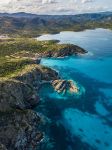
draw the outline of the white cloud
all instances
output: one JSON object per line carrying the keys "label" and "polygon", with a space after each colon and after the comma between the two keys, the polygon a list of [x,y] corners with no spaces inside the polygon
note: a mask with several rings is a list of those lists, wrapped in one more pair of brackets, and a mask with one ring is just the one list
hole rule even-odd
{"label": "white cloud", "polygon": [[107,11],[112,10],[112,0],[0,0],[0,12],[26,12],[40,14],[74,14],[90,12],[103,11]]}
{"label": "white cloud", "polygon": [[10,2],[10,0],[0,0],[0,5],[2,5],[6,4]]}
{"label": "white cloud", "polygon": [[86,3],[93,2],[93,0],[82,0],[82,3]]}
{"label": "white cloud", "polygon": [[42,0],[43,5],[44,4],[55,3],[55,0]]}

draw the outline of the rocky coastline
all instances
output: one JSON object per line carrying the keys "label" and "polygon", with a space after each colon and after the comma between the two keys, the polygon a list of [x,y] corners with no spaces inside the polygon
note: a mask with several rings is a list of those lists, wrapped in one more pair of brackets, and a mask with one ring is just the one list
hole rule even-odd
{"label": "rocky coastline", "polygon": [[68,56],[77,55],[83,54],[87,53],[87,51],[80,47],[75,45],[69,44],[71,45],[66,46],[68,47],[63,47],[63,48],[58,50],[58,49],[55,51],[50,50],[47,52],[42,53],[41,52],[40,57],[52,57],[59,58]]}
{"label": "rocky coastline", "polygon": [[38,95],[38,90],[37,90],[44,80],[49,81],[50,81],[54,79],[58,79],[58,73],[53,70],[52,69],[41,66],[35,65],[34,67],[33,65],[33,69],[28,72],[20,75],[13,79],[5,80],[0,82],[0,112],[1,116],[0,129],[0,144],[4,147],[9,150],[16,149],[20,150],[25,149],[37,149],[38,143],[43,138],[43,134],[39,131],[38,132],[38,127],[41,123],[41,119],[36,112],[35,112],[31,109],[38,105],[40,99]]}
{"label": "rocky coastline", "polygon": [[[0,81],[0,118],[1,116],[0,123],[0,150],[10,150],[14,149],[19,150],[28,150],[32,149],[33,150],[37,150],[39,142],[43,139],[43,132],[42,134],[40,130],[39,132],[39,127],[42,123],[41,119],[38,114],[34,111],[31,109],[38,105],[40,100],[38,93],[38,90],[44,81],[55,83],[56,80],[65,83],[64,86],[64,90],[68,89],[69,88],[73,93],[73,89],[76,89],[71,82],[67,81],[61,80],[58,74],[55,70],[40,65],[41,57],[63,57],[72,55],[83,54],[87,52],[83,49],[77,46],[73,45],[71,45],[64,49],[64,48],[61,49],[56,51],[52,51],[50,50],[44,53],[38,54],[40,55],[35,54],[36,57],[32,56],[31,57],[28,53],[21,56],[19,57],[25,57],[30,58],[32,59],[32,63],[27,65],[26,67],[10,78],[6,79],[7,78],[1,78]],[[19,53],[15,56],[18,57]]]}

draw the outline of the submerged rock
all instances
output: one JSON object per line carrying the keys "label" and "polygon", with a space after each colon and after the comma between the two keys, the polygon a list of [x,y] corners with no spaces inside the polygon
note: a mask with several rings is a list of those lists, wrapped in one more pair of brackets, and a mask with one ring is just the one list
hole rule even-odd
{"label": "submerged rock", "polygon": [[65,93],[75,94],[79,92],[79,88],[74,84],[72,80],[54,80],[52,83],[52,85],[57,92],[60,93],[67,94]]}

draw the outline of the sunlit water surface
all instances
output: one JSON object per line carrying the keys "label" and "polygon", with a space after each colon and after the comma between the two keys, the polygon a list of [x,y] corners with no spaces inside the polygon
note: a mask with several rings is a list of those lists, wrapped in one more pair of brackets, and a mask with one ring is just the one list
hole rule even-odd
{"label": "sunlit water surface", "polygon": [[60,76],[65,79],[71,79],[75,81],[82,91],[81,95],[67,96],[63,96],[55,92],[49,84],[45,84],[40,90],[40,95],[42,99],[42,103],[39,105],[41,106],[36,109],[46,115],[50,121],[50,127],[45,131],[48,136],[46,139],[50,139],[45,143],[47,143],[44,149],[53,150],[112,150],[112,32],[108,30],[102,29],[98,29],[94,30],[88,30],[80,32],[62,32],[58,34],[50,35],[44,35],[38,38],[38,40],[51,40],[53,39],[60,40],[60,43],[68,43],[75,44],[87,50],[89,52],[82,56],[78,56],[62,58],[42,58],[41,64],[52,68],[58,71]]}

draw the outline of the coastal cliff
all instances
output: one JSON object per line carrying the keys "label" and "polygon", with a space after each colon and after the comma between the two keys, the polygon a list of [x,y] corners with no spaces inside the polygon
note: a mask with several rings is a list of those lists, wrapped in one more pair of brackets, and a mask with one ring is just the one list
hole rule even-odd
{"label": "coastal cliff", "polygon": [[37,113],[30,109],[38,105],[40,99],[38,95],[38,90],[37,90],[44,80],[45,81],[50,81],[54,79],[58,79],[58,73],[55,71],[49,68],[43,67],[44,66],[33,64],[35,65],[30,65],[30,69],[29,70],[27,65],[27,70],[22,70],[14,77],[10,79],[5,79],[1,81],[0,82],[0,117],[1,115],[0,124],[0,139],[1,149],[5,148],[9,150],[16,149],[20,150],[33,148],[31,149],[37,149],[38,143],[40,142],[43,137],[43,135],[39,130],[38,132],[38,127],[41,123],[41,120]]}
{"label": "coastal cliff", "polygon": [[82,48],[75,45],[70,44],[66,45],[68,44],[63,44],[61,48],[58,49],[58,46],[57,49],[57,50],[52,51],[54,50],[50,50],[41,54],[42,57],[57,57],[55,58],[68,56],[74,55],[85,54],[87,51]]}
{"label": "coastal cliff", "polygon": [[6,112],[0,112],[0,146],[1,150],[3,149],[7,150],[11,150],[15,149],[19,150],[28,149],[37,149],[37,146],[40,141],[43,137],[43,135],[39,130],[38,132],[38,127],[40,124],[40,118],[34,111],[30,110],[14,110],[16,109]]}
{"label": "coastal cliff", "polygon": [[41,119],[38,114],[31,109],[38,105],[40,100],[38,93],[38,89],[41,87],[44,82],[52,82],[60,79],[56,71],[44,66],[39,65],[41,57],[62,57],[77,54],[83,54],[87,52],[79,47],[74,45],[70,45],[58,44],[52,41],[48,42],[38,42],[30,40],[26,40],[24,43],[22,40],[12,41],[7,41],[0,43],[0,53],[2,57],[0,59],[0,149],[5,150],[13,150],[11,149],[24,150],[22,149],[31,150],[29,149],[38,150],[38,143],[42,140],[43,136],[39,128],[42,123]]}

